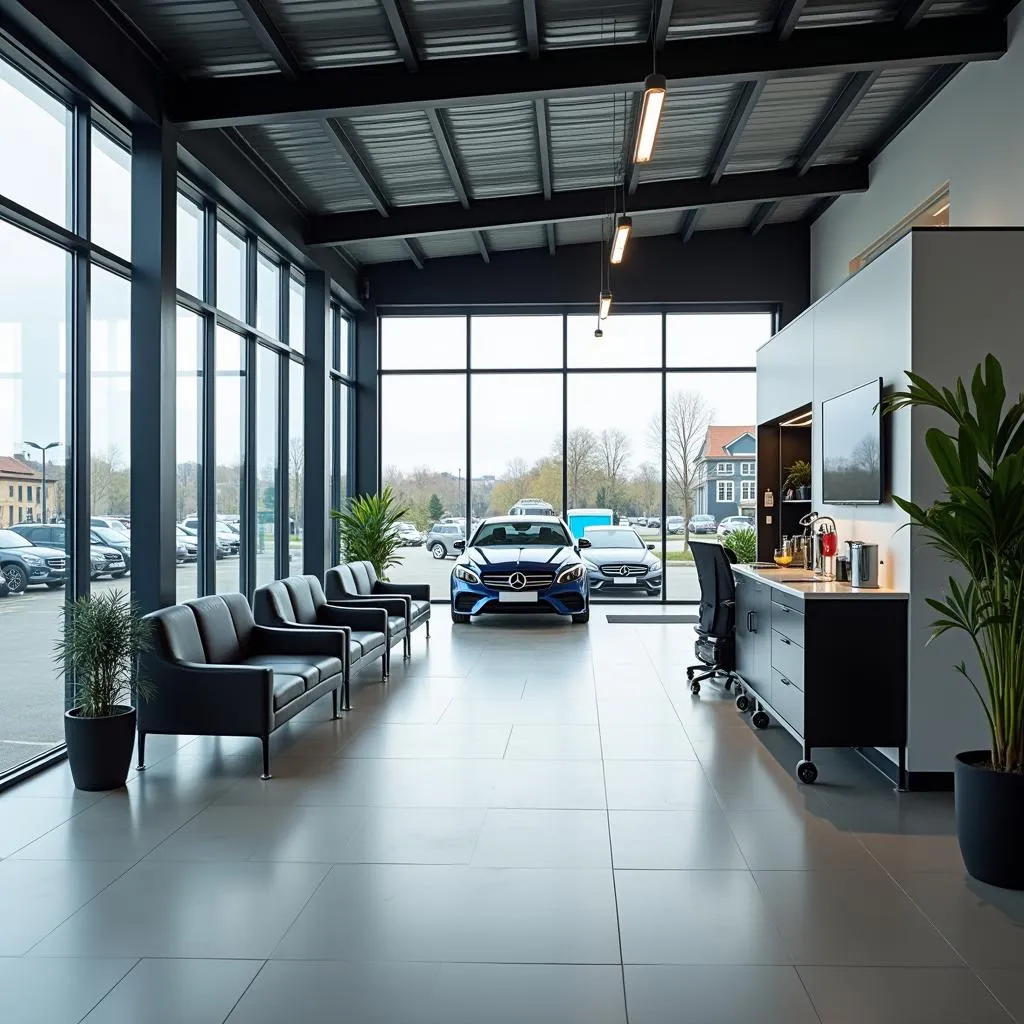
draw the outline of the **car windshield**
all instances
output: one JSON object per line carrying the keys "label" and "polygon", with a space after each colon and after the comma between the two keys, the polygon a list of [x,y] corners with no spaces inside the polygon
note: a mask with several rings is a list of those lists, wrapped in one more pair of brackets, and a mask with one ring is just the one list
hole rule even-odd
{"label": "car windshield", "polygon": [[33,547],[32,543],[18,534],[8,530],[0,530],[0,549],[6,549],[28,547]]}
{"label": "car windshield", "polygon": [[490,523],[480,526],[473,543],[478,547],[513,546],[569,546],[569,540],[562,526],[556,523],[541,523],[525,521],[514,523]]}
{"label": "car windshield", "polygon": [[590,541],[593,548],[644,548],[644,543],[633,530],[609,530],[591,531],[585,530],[585,538]]}
{"label": "car windshield", "polygon": [[94,531],[101,540],[108,542],[113,542],[117,544],[123,544],[126,538],[124,533],[110,528],[102,527],[95,527]]}

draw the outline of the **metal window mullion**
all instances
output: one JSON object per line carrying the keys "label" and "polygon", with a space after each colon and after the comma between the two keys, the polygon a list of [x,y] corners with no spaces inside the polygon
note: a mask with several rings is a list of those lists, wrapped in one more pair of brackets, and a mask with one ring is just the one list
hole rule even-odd
{"label": "metal window mullion", "polygon": [[197,510],[199,521],[200,561],[200,595],[217,593],[216,566],[217,539],[215,526],[217,511],[216,454],[216,319],[212,309],[216,304],[217,252],[217,207],[208,201],[204,206],[204,263],[203,282],[204,300],[211,308],[202,314],[202,386],[201,401],[202,417],[199,500],[200,506]]}
{"label": "metal window mullion", "polygon": [[290,565],[290,468],[289,464],[290,406],[291,402],[290,379],[293,363],[287,356],[278,356],[278,385],[279,391],[277,437],[277,472],[274,486],[276,498],[275,519],[275,578],[279,579],[289,575]]}
{"label": "metal window mullion", "polygon": [[[667,598],[668,569],[667,550],[667,438],[667,317],[664,312],[661,317],[662,329],[662,361],[661,378],[662,382],[661,447],[661,535],[662,571],[661,604],[665,603]],[[686,527],[688,537],[688,520]]]}
{"label": "metal window mullion", "polygon": [[465,316],[466,345],[466,368],[465,372],[466,398],[465,416],[466,420],[466,448],[465,453],[466,481],[464,499],[465,521],[464,530],[467,542],[470,537],[472,525],[472,376],[469,371],[472,340],[471,317]]}
{"label": "metal window mullion", "polygon": [[568,487],[567,464],[568,429],[568,396],[569,384],[568,361],[568,317],[563,313],[562,320],[562,463],[562,513],[568,522]]}
{"label": "metal window mullion", "polygon": [[[259,503],[257,494],[256,435],[258,342],[251,331],[244,336],[242,424],[243,443],[242,462],[242,492],[240,506],[240,530],[241,540],[240,559],[241,591],[251,602],[256,580],[256,519]],[[257,270],[258,250],[256,237],[248,232],[245,236],[245,292],[243,310],[247,324],[255,327],[257,315]]]}

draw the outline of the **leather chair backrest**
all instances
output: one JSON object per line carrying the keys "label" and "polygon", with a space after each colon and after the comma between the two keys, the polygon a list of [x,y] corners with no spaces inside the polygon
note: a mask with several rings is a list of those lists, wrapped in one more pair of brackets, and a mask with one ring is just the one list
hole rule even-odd
{"label": "leather chair backrest", "polygon": [[307,582],[313,602],[316,611],[327,604],[327,599],[322,586],[317,576],[309,574],[300,577]]}
{"label": "leather chair backrest", "polygon": [[732,552],[715,542],[693,541],[690,545],[697,571],[701,592],[698,631],[716,638],[727,638],[735,628],[734,602],[735,596],[735,581],[730,566]]}
{"label": "leather chair backrest", "polygon": [[187,604],[193,611],[207,661],[216,664],[229,664],[245,654],[248,649],[254,624],[252,614],[244,597],[240,594],[229,594],[200,598]]}
{"label": "leather chair backrest", "polygon": [[274,581],[254,591],[254,604],[255,619],[261,623],[273,626],[285,625],[296,621],[290,594],[281,581]]}
{"label": "leather chair backrest", "polygon": [[317,612],[308,583],[303,576],[285,578],[282,582],[289,595],[295,616],[295,621],[302,624],[313,625],[317,623]]}
{"label": "leather chair backrest", "polygon": [[363,567],[368,577],[369,585],[369,592],[372,593],[378,581],[378,577],[375,569],[372,563],[368,561],[364,561],[357,563]]}
{"label": "leather chair backrest", "polygon": [[206,658],[195,616],[191,608],[185,605],[175,605],[147,615],[146,619],[153,623],[154,637],[154,653],[158,653],[169,661],[191,663],[206,663]]}
{"label": "leather chair backrest", "polygon": [[356,594],[363,596],[372,594],[372,583],[366,569],[366,562],[357,561],[347,564],[355,581],[356,589]]}
{"label": "leather chair backrest", "polygon": [[328,598],[333,600],[347,596],[353,596],[357,594],[356,584],[350,566],[343,563],[328,570],[325,577],[327,594]]}

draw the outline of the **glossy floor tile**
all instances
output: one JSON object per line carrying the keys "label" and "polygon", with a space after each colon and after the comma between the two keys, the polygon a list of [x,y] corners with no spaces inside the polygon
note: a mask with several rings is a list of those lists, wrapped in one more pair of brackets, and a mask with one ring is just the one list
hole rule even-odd
{"label": "glossy floor tile", "polygon": [[691,696],[684,673],[692,658],[692,633],[686,625],[609,625],[602,613],[585,629],[528,619],[480,621],[453,631],[438,606],[430,642],[417,635],[411,662],[396,661],[386,686],[370,670],[354,680],[352,712],[332,721],[328,700],[309,707],[272,738],[273,779],[260,781],[260,745],[248,738],[153,737],[146,769],[111,794],[77,794],[63,765],[0,795],[0,1024],[299,1024],[735,1024],[1024,1023],[1024,898],[970,881],[958,856],[951,795],[899,793],[852,751],[820,751],[820,785],[803,787],[792,776],[800,751],[782,728],[756,731],[719,686]]}

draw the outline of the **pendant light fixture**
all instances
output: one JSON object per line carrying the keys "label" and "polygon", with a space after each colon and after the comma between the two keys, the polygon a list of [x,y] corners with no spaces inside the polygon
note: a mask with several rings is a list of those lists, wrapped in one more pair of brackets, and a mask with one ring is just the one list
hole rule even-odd
{"label": "pendant light fixture", "polygon": [[599,312],[598,316],[600,321],[606,319],[609,315],[613,297],[611,291],[602,291],[599,295]]}
{"label": "pendant light fixture", "polygon": [[642,106],[634,153],[634,163],[648,163],[652,158],[667,92],[667,81],[664,75],[652,72],[645,80]]}
{"label": "pendant light fixture", "polygon": [[621,264],[627,243],[632,230],[632,219],[627,216],[622,216],[617,221],[610,254],[610,263],[616,265]]}

